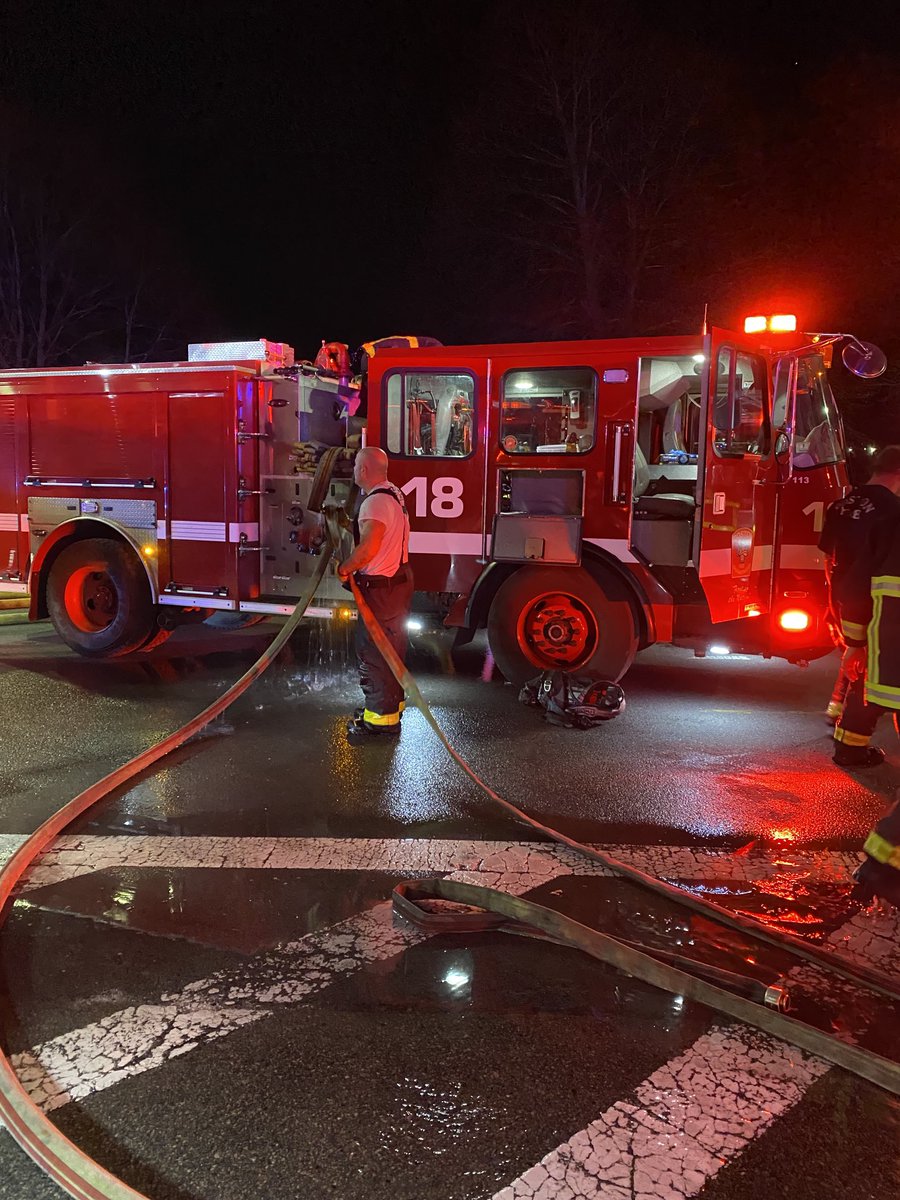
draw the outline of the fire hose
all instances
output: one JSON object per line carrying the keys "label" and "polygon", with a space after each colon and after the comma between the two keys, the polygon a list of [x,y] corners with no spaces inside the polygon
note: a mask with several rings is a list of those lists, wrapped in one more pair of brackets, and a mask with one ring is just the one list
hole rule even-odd
{"label": "fire hose", "polygon": [[[680,994],[779,1037],[900,1095],[900,1066],[869,1051],[848,1044],[777,1011],[781,996],[757,996],[744,977],[608,936],[541,905],[496,891],[443,878],[399,885],[393,895],[394,910],[430,931],[493,929],[539,937],[579,949],[627,973],[663,989]],[[624,877],[710,917],[895,998],[900,998],[893,980],[788,935],[774,933],[759,922],[740,917],[652,877],[537,821],[490,788],[448,741],[413,678],[391,646],[352,578],[351,586],[361,618],[397,680],[459,766],[490,799],[517,820]],[[93,784],[53,814],[19,848],[0,872],[0,929],[14,889],[35,860],[70,823],[114,791],[170,754],[221,714],[265,672],[296,629],[317,590],[340,540],[339,512],[325,509],[327,537],[316,568],[290,617],[260,657],[225,693],[182,727]],[[149,1200],[76,1147],[36,1106],[21,1083],[4,1051],[0,1048],[0,1119],[25,1152],[75,1200]],[[422,905],[430,896],[476,908],[474,914],[433,914]],[[323,503],[336,454],[332,454],[316,473],[317,503]],[[723,983],[747,994],[736,995],[717,984]]]}

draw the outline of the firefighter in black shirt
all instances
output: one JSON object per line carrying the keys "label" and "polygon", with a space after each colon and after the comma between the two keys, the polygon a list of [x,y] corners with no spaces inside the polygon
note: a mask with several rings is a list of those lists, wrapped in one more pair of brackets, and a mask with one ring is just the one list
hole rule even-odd
{"label": "firefighter in black shirt", "polygon": [[[868,484],[855,487],[843,498],[833,502],[827,510],[819,546],[825,555],[829,586],[831,611],[836,625],[840,629],[841,593],[847,577],[873,529],[884,522],[890,525],[900,517],[900,446],[890,446],[881,451],[873,462],[873,472]],[[826,713],[827,717],[833,725],[841,715],[851,682],[843,658]]]}

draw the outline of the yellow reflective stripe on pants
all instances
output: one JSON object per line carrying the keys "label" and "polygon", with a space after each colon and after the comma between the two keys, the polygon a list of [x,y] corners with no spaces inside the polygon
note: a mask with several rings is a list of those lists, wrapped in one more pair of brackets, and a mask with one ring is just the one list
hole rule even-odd
{"label": "yellow reflective stripe on pants", "polygon": [[865,640],[867,631],[867,626],[848,621],[845,619],[841,621],[842,632],[845,638],[854,641],[861,642]]}
{"label": "yellow reflective stripe on pants", "polygon": [[363,717],[364,723],[376,726],[389,726],[398,724],[400,721],[400,711],[388,714],[380,714],[364,708]]}
{"label": "yellow reflective stripe on pants", "polygon": [[876,832],[872,831],[869,835],[863,847],[864,853],[878,862],[900,870],[900,847],[893,845]]}
{"label": "yellow reflective stripe on pants", "polygon": [[834,740],[848,746],[855,747],[868,745],[871,739],[871,735],[858,734],[842,728],[839,725],[834,732]]}

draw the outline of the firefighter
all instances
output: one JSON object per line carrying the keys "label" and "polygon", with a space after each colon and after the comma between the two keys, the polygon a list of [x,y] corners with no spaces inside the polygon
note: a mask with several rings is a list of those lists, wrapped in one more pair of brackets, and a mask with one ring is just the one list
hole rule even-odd
{"label": "firefighter", "polygon": [[[833,502],[827,510],[819,545],[826,557],[826,569],[829,587],[831,613],[838,629],[840,625],[840,603],[843,586],[871,531],[883,523],[891,524],[900,518],[900,446],[889,446],[882,450],[874,460],[871,478],[866,485],[855,487],[844,497]],[[846,649],[826,712],[828,721],[834,725],[842,713],[851,681],[845,669],[844,661],[848,656]]]}
{"label": "firefighter", "polygon": [[[409,520],[402,492],[387,479],[388,461],[384,451],[376,447],[365,447],[356,455],[354,477],[363,494],[354,523],[355,550],[339,565],[338,574],[344,581],[354,574],[363,597],[402,661],[405,656],[407,641],[407,624],[414,587],[412,571],[408,563]],[[370,636],[364,621],[360,617],[356,627],[356,643],[361,687],[365,698],[365,707],[357,711],[347,728],[348,740],[353,744],[399,735],[404,693]]]}
{"label": "firefighter", "polygon": [[868,904],[875,896],[880,897],[900,908],[900,800],[898,800],[869,833],[863,847],[866,857],[854,873],[857,884],[853,895]]}
{"label": "firefighter", "polygon": [[[834,763],[850,767],[870,767],[884,761],[884,751],[870,745],[870,739],[883,712],[900,712],[900,510],[892,522],[879,522],[873,526],[853,566],[842,583],[839,597],[842,632],[848,651],[844,658],[844,668],[851,682],[843,713],[834,731]],[[900,448],[892,447],[897,455],[897,469],[900,473]]]}

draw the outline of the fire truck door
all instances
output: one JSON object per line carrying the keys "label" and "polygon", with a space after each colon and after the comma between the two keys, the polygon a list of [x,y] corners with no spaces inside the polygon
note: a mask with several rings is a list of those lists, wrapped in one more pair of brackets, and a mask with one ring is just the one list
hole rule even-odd
{"label": "fire truck door", "polygon": [[694,534],[694,559],[714,623],[766,613],[770,608],[776,513],[777,465],[772,448],[770,375],[768,359],[754,346],[726,331],[713,330],[706,340],[707,367],[703,399],[706,427],[701,464],[702,496],[698,498],[698,516]]}
{"label": "fire truck door", "polygon": [[484,447],[483,423],[486,419],[487,400],[483,386],[483,366],[479,360],[450,359],[413,367],[389,368],[382,381],[384,424],[380,442],[390,458],[390,478],[404,493],[411,526],[410,549],[419,590],[465,593],[482,568],[479,563],[484,551],[483,497],[484,493]]}

